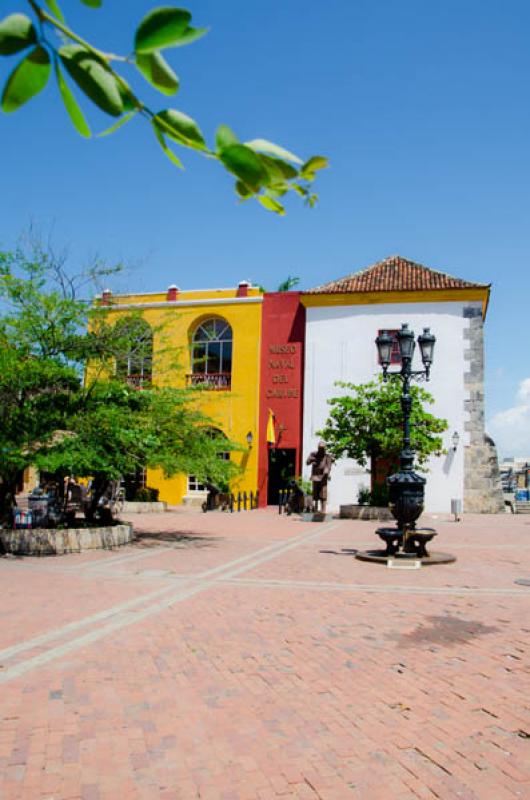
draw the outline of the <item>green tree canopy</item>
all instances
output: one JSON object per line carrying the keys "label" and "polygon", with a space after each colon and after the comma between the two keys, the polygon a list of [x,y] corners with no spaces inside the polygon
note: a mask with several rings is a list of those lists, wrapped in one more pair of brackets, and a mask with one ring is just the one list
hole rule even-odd
{"label": "green tree canopy", "polygon": [[[211,436],[212,421],[200,411],[201,389],[178,389],[149,383],[139,390],[122,379],[115,367],[137,348],[138,319],[133,316],[130,327],[108,324],[108,309],[97,307],[77,296],[79,285],[86,285],[86,274],[70,279],[61,266],[38,245],[29,252],[21,247],[11,252],[0,252],[0,514],[5,511],[6,497],[13,494],[21,471],[32,464],[49,471],[93,477],[97,485],[147,466],[161,469],[167,477],[180,473],[194,474],[201,480],[224,482],[237,471],[235,463],[219,458],[220,453],[243,448],[235,443]],[[108,270],[96,268],[96,274],[108,274]]]}
{"label": "green tree canopy", "polygon": [[[348,392],[328,400],[331,410],[324,428],[318,433],[326,442],[331,453],[338,458],[344,456],[354,459],[362,466],[370,463],[373,478],[378,460],[396,462],[402,448],[402,437],[401,380],[392,377],[385,382],[381,379],[358,385],[342,382],[335,384]],[[412,398],[411,423],[411,445],[415,452],[418,467],[423,470],[430,455],[440,455],[443,451],[443,443],[440,434],[448,428],[447,421],[436,417],[426,410],[425,405],[434,403],[433,397],[422,387],[413,385],[410,391]]]}
{"label": "green tree canopy", "polygon": [[[66,112],[78,133],[88,139],[93,133],[70,85],[70,80],[80,93],[103,112],[113,118],[112,124],[100,136],[111,134],[136,117],[145,119],[163,151],[175,166],[183,168],[182,162],[174,150],[175,146],[187,148],[216,161],[235,177],[235,190],[240,201],[256,198],[266,210],[282,215],[286,212],[281,200],[289,191],[299,195],[311,207],[318,197],[310,189],[317,172],[327,166],[327,158],[315,155],[305,161],[290,151],[263,138],[242,141],[225,123],[218,126],[213,143],[209,144],[198,123],[179,108],[154,109],[138,96],[122,73],[129,68],[137,71],[155,90],[166,96],[176,96],[181,82],[165,58],[166,50],[194,43],[208,32],[207,28],[196,28],[191,25],[191,13],[185,9],[169,6],[152,9],[139,23],[131,42],[131,54],[126,56],[104,51],[87,40],[69,26],[57,0],[27,0],[31,17],[16,10],[0,21],[0,56],[23,56],[7,76],[0,103],[4,113],[13,113],[45,88],[53,71]],[[103,0],[81,0],[87,7],[100,8]]]}

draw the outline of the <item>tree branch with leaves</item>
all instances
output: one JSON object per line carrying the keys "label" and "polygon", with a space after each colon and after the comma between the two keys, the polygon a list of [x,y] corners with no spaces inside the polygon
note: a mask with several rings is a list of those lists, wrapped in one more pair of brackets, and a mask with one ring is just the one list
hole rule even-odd
{"label": "tree branch with leaves", "polygon": [[[136,116],[146,120],[164,153],[176,167],[183,168],[182,162],[174,149],[175,145],[190,149],[217,162],[236,178],[235,191],[241,201],[254,198],[266,209],[280,215],[286,214],[282,198],[290,192],[297,194],[311,207],[318,200],[311,187],[317,172],[329,164],[324,156],[314,156],[304,161],[293,153],[263,138],[242,142],[229,126],[222,124],[217,128],[214,146],[209,146],[199,124],[180,109],[172,108],[153,110],[133,90],[118,68],[134,67],[153,88],[167,96],[174,96],[179,90],[179,79],[161,51],[191,44],[206,34],[208,29],[191,27],[191,12],[175,7],[162,7],[151,10],[141,21],[134,35],[133,52],[126,56],[105,52],[74,31],[68,24],[57,0],[46,0],[45,4],[32,0],[27,0],[34,19],[22,13],[12,13],[0,22],[0,55],[9,56],[24,52],[24,57],[9,74],[1,98],[1,109],[8,114],[16,111],[45,88],[53,70],[66,111],[79,134],[88,139],[93,133],[66,78],[65,72],[83,95],[102,111],[116,121],[98,136],[111,135]],[[103,0],[81,0],[83,5],[99,9]]]}
{"label": "tree branch with leaves", "polygon": [[[328,400],[331,410],[324,427],[318,434],[326,441],[329,451],[337,458],[345,456],[353,459],[363,466],[369,463],[373,480],[376,473],[378,461],[397,462],[403,443],[403,415],[401,407],[401,381],[391,378],[385,382],[381,379],[360,385],[343,382],[335,384],[348,392]],[[424,388],[415,385],[410,388],[412,398],[411,423],[411,446],[414,451],[418,468],[424,471],[430,456],[443,454],[443,443],[440,434],[447,430],[447,420],[433,416],[424,406],[433,404],[434,399]]]}

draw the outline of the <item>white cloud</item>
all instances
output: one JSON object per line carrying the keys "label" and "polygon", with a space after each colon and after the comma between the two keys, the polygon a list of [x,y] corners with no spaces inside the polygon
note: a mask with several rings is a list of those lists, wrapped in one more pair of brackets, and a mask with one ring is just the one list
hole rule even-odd
{"label": "white cloud", "polygon": [[500,456],[530,457],[530,376],[520,382],[516,395],[514,405],[494,415],[487,425],[487,431],[495,441]]}

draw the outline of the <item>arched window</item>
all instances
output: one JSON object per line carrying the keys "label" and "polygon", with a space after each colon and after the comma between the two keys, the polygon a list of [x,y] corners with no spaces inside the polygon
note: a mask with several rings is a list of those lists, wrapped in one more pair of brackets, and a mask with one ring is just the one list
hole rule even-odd
{"label": "arched window", "polygon": [[150,327],[145,320],[127,317],[119,320],[116,325],[119,335],[117,343],[118,353],[116,359],[116,374],[125,380],[131,385],[140,388],[151,383],[152,375],[153,345],[153,335]]}
{"label": "arched window", "polygon": [[193,334],[191,352],[191,359],[192,373],[188,377],[188,382],[192,385],[204,384],[212,388],[220,390],[227,390],[231,388],[232,357],[232,330],[230,325],[224,320],[220,318],[210,318],[198,325]]}

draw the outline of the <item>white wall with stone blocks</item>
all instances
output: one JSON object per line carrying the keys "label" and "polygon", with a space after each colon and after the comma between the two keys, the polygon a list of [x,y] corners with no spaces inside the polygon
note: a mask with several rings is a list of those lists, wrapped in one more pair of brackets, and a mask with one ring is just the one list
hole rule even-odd
{"label": "white wall with stone blocks", "polygon": [[[466,397],[463,374],[468,367],[464,360],[464,331],[469,324],[463,313],[464,307],[475,306],[480,309],[480,303],[458,302],[415,303],[307,307],[306,326],[305,387],[303,447],[305,461],[318,442],[318,430],[323,427],[329,411],[327,399],[340,394],[344,390],[334,385],[337,380],[363,384],[381,375],[375,339],[379,330],[400,328],[402,323],[407,323],[417,336],[428,326],[437,338],[430,382],[422,385],[436,398],[430,409],[436,416],[447,418],[449,427],[443,436],[448,455],[430,459],[426,490],[426,510],[432,512],[449,512],[451,498],[463,499],[464,485],[464,446],[468,443],[465,422],[464,401]],[[359,485],[370,486],[370,475],[352,460],[342,459],[335,463],[329,488],[329,510],[337,510],[341,504],[356,503]],[[457,450],[453,453],[451,441],[454,431],[458,432],[460,440]],[[421,368],[420,352],[416,346],[413,369]],[[309,475],[310,467],[305,467],[305,474]]]}

